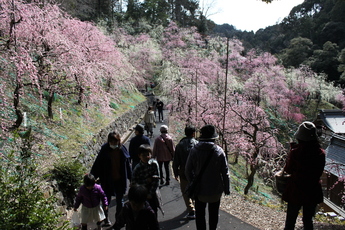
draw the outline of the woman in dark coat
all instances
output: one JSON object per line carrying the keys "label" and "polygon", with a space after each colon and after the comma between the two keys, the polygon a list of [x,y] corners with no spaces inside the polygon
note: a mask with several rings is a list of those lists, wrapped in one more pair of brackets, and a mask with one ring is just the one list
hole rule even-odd
{"label": "woman in dark coat", "polygon": [[[122,200],[127,188],[127,180],[131,179],[130,155],[124,145],[121,144],[121,140],[119,134],[115,132],[108,133],[108,139],[106,143],[102,146],[100,151],[92,167],[91,172],[95,177],[95,178],[99,178],[101,186],[107,197],[109,205],[110,204],[112,196],[116,195],[116,212],[115,217],[119,214],[121,210],[123,205]],[[105,209],[105,215],[106,217],[104,226],[110,226],[111,224],[108,217],[108,213]]]}
{"label": "woman in dark coat", "polygon": [[322,203],[323,201],[323,196],[320,178],[323,172],[325,164],[325,153],[318,141],[315,124],[308,122],[303,122],[299,127],[295,134],[298,144],[291,144],[291,149],[284,169],[291,177],[283,194],[283,200],[288,202],[286,221],[284,230],[293,230],[294,228],[299,211],[303,206],[303,224],[305,230],[309,230],[313,229],[313,217],[315,214],[317,204]]}

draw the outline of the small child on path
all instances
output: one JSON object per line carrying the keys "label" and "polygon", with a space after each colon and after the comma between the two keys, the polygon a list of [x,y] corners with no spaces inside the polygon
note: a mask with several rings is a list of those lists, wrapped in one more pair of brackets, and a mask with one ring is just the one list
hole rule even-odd
{"label": "small child on path", "polygon": [[74,204],[74,212],[79,208],[80,204],[83,204],[81,211],[81,220],[82,230],[87,230],[87,223],[95,221],[97,222],[97,229],[100,230],[102,229],[101,226],[102,221],[105,219],[104,211],[100,205],[101,200],[105,210],[109,209],[108,208],[108,202],[105,194],[100,185],[95,183],[95,177],[91,174],[86,174],[84,177],[84,184],[80,188]]}
{"label": "small child on path", "polygon": [[126,226],[126,230],[159,230],[159,225],[156,216],[154,212],[147,201],[146,202],[148,193],[146,187],[139,185],[132,185],[128,193],[128,197],[129,201],[125,203],[115,224],[112,229],[119,230],[125,226]]}
{"label": "small child on path", "polygon": [[159,172],[158,165],[157,161],[151,158],[152,154],[152,150],[150,146],[146,144],[141,144],[138,150],[140,161],[134,169],[133,171],[131,185],[136,185],[134,184],[145,186],[148,191],[147,200],[155,213],[157,217],[158,208],[160,208],[160,204],[159,200],[160,194],[158,189],[159,183]]}

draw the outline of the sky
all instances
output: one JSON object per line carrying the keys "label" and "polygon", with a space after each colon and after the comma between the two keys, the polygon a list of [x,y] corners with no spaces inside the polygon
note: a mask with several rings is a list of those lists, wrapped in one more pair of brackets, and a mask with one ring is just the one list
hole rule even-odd
{"label": "sky", "polygon": [[205,6],[211,2],[215,3],[208,11],[209,16],[207,18],[213,21],[217,24],[222,24],[227,23],[231,25],[235,26],[236,29],[244,31],[244,30],[249,31],[253,30],[255,32],[261,28],[265,28],[265,27],[279,23],[284,17],[288,16],[292,8],[304,2],[304,0],[273,0],[273,2],[268,4],[259,0],[205,0]]}

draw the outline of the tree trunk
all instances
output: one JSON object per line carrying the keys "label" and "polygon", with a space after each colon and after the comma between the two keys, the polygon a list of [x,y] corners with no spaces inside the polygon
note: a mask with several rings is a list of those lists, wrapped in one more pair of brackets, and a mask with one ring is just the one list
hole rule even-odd
{"label": "tree trunk", "polygon": [[247,179],[248,181],[246,186],[244,190],[244,194],[247,195],[249,191],[249,190],[253,185],[254,181],[254,177],[256,173],[257,169],[256,170],[256,166],[251,165],[250,168],[251,172]]}
{"label": "tree trunk", "polygon": [[83,87],[80,86],[79,89],[78,100],[78,104],[81,105],[83,101],[84,91]]}
{"label": "tree trunk", "polygon": [[13,103],[16,115],[17,115],[17,118],[14,125],[13,124],[12,129],[16,129],[19,128],[23,120],[23,114],[19,108],[20,98],[20,90],[23,88],[19,85],[17,85],[15,90],[14,93],[14,99]]}
{"label": "tree trunk", "polygon": [[51,119],[53,119],[52,102],[53,103],[55,93],[53,92],[52,91],[49,95],[48,100],[48,108],[47,106],[48,112],[48,117]]}

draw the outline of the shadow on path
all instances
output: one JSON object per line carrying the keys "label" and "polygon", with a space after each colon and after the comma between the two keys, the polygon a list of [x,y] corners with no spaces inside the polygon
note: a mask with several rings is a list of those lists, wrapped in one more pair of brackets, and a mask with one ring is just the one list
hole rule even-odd
{"label": "shadow on path", "polygon": [[[180,230],[192,230],[196,229],[195,220],[190,220],[186,218],[187,214],[186,207],[183,200],[182,195],[179,184],[171,174],[172,179],[169,186],[164,186],[160,187],[160,191],[162,196],[162,199],[164,215],[158,210],[158,218],[160,229],[169,230],[179,229]],[[226,230],[232,229],[241,230],[259,230],[259,229],[246,223],[239,219],[225,212],[220,210],[219,215],[219,221],[217,229]],[[164,124],[168,125],[167,121],[168,115],[167,111],[165,109],[164,113],[164,117],[165,121],[160,123],[158,121],[155,129],[154,127],[154,136],[151,140],[151,146],[153,147],[155,137],[160,136],[159,127]],[[116,205],[115,198],[114,196],[109,207],[109,216],[112,223],[114,223],[115,219],[115,213]],[[87,229],[93,229],[97,226],[94,224],[89,224]],[[206,220],[208,223],[208,215],[206,210]],[[128,140],[126,143],[124,143],[127,148],[129,144]],[[124,197],[124,202],[128,201],[127,200],[127,196]],[[108,227],[103,227],[103,229],[108,229]]]}

